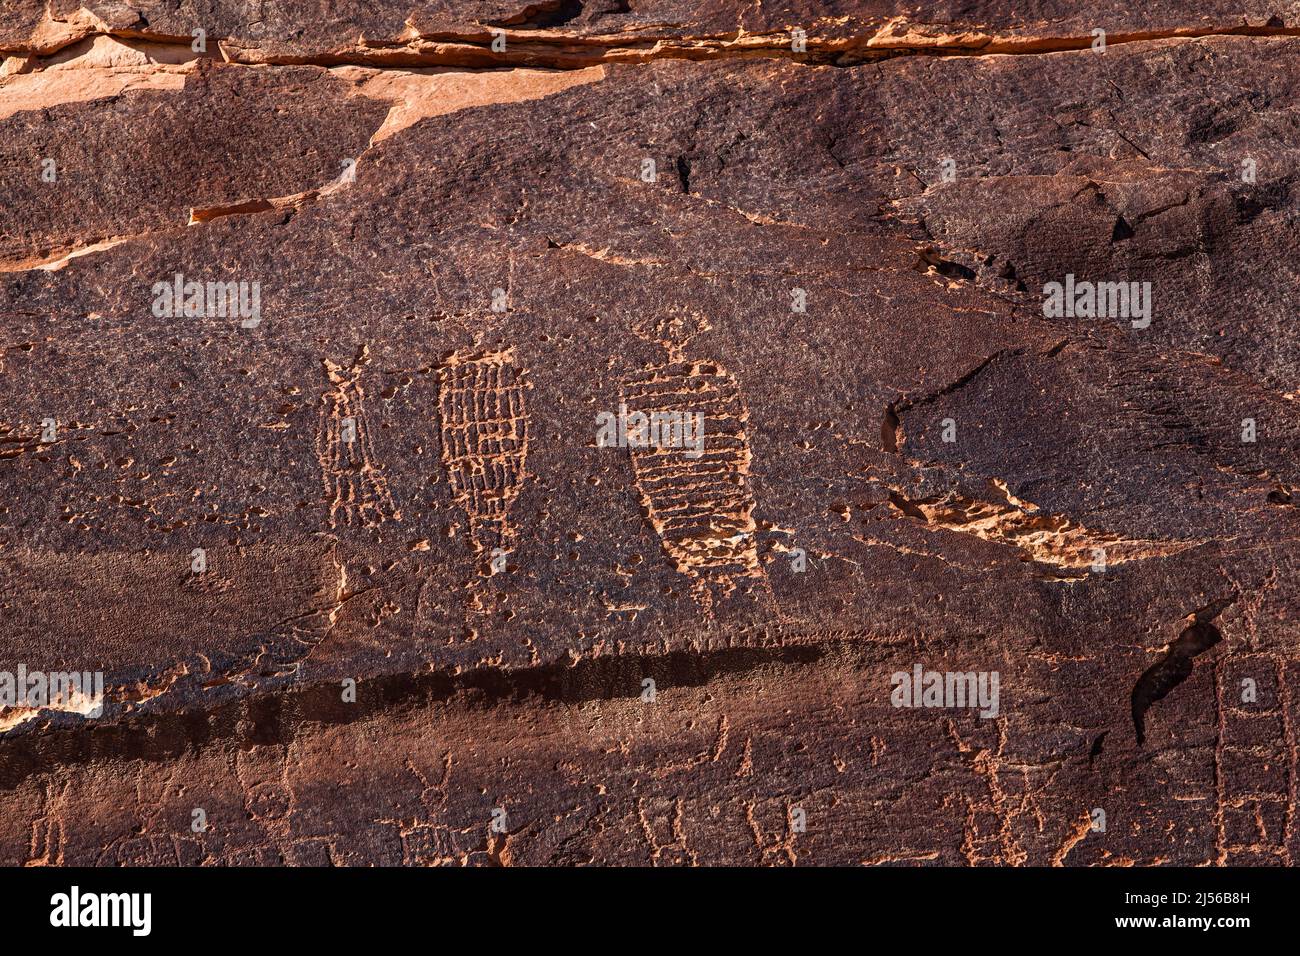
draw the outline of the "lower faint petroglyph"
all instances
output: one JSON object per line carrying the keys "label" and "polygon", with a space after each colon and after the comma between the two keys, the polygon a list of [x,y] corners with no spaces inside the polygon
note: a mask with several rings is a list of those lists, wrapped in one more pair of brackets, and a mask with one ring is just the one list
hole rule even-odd
{"label": "lower faint petroglyph", "polygon": [[374,451],[369,420],[360,379],[368,358],[368,348],[363,345],[350,367],[346,369],[326,359],[323,364],[333,387],[323,394],[317,445],[326,496],[329,503],[329,521],[332,529],[340,524],[369,526],[401,518],[394,506]]}
{"label": "lower faint petroglyph", "polygon": [[[797,866],[798,856],[794,845],[797,834],[805,824],[803,809],[791,807],[787,801],[766,801],[777,806],[759,807],[759,801],[755,800],[745,805],[745,819],[753,835],[755,847],[758,852],[758,864],[765,866]],[[770,818],[773,809],[777,809],[783,819],[780,825],[770,837],[767,833],[759,817],[760,810],[765,810]]]}
{"label": "lower faint petroglyph", "polygon": [[1215,830],[1219,865],[1291,865],[1290,841],[1293,830],[1296,788],[1296,746],[1290,706],[1287,662],[1268,653],[1237,654],[1216,662],[1214,668],[1218,723],[1214,758],[1216,794]]}
{"label": "lower faint petroglyph", "polygon": [[526,473],[528,433],[522,369],[514,363],[512,351],[489,353],[458,352],[439,370],[442,456],[454,496],[469,519],[471,537],[476,551],[505,546],[513,534],[509,524],[509,510],[521,489]]}
{"label": "lower faint petroglyph", "polygon": [[661,797],[649,799],[637,798],[637,815],[650,855],[651,866],[672,865],[697,865],[699,856],[689,846],[683,824],[685,805],[683,798],[677,797],[670,799]]}
{"label": "lower faint petroglyph", "polygon": [[991,865],[1022,866],[1029,856],[1017,836],[1015,823],[1018,817],[1026,812],[1029,794],[1026,790],[1017,797],[1010,791],[1002,776],[1006,765],[1007,723],[1004,717],[997,721],[997,749],[981,747],[960,737],[955,720],[946,721],[947,733],[961,754],[969,761],[974,772],[985,780],[987,798],[982,800],[964,796],[966,811],[961,851],[970,866]]}
{"label": "lower faint petroglyph", "polygon": [[64,830],[63,815],[66,811],[70,782],[64,780],[62,783],[46,782],[43,788],[40,815],[32,821],[29,850],[24,866],[61,866],[64,861],[63,845],[64,841]]}
{"label": "lower faint petroglyph", "polygon": [[[239,786],[244,811],[249,821],[259,827],[268,845],[282,858],[288,858],[293,842],[292,821],[296,800],[291,779],[292,756],[288,747],[280,745],[254,747],[250,750],[235,753],[231,762],[233,775]],[[250,707],[250,723],[256,724],[259,718]]]}
{"label": "lower faint petroglyph", "polygon": [[751,454],[745,429],[748,418],[735,379],[717,363],[679,359],[637,372],[624,384],[624,403],[648,416],[670,412],[701,415],[703,451],[687,446],[631,447],[630,452],[637,486],[651,523],[676,569],[694,579],[697,595],[707,603],[709,582],[718,584],[725,595],[734,589],[737,578],[762,577],[755,539],[754,501],[748,482]]}

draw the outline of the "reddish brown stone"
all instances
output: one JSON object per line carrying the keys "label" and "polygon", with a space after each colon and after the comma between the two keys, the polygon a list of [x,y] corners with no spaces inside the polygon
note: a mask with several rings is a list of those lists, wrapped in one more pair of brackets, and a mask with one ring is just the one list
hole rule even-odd
{"label": "reddish brown stone", "polygon": [[[1290,864],[1296,836],[1297,379],[1294,29],[1266,5],[1159,5],[1025,19],[999,3],[896,20],[884,6],[566,4],[373,7],[372,20],[333,21],[306,4],[216,6],[204,55],[190,51],[188,7],[53,4],[60,26],[16,5],[0,24],[10,71],[0,83],[0,669],[103,671],[107,705],[98,719],[60,708],[0,712],[0,864]],[[704,413],[705,456],[597,446],[597,416],[626,403]],[[1151,322],[1044,315],[1044,287],[1066,278],[1152,284]],[[891,676],[923,671],[998,673],[998,713],[893,706]],[[175,278],[258,284],[257,315],[165,314],[158,298]],[[787,27],[804,24],[808,53],[791,51]],[[507,29],[506,52],[491,51],[491,27]]]}

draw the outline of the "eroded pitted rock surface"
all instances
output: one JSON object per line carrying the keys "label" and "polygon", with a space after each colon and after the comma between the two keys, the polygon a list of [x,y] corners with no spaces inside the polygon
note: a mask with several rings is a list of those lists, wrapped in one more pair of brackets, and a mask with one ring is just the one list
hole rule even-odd
{"label": "eroded pitted rock surface", "polygon": [[[1026,16],[999,2],[902,14],[891,4],[376,4],[352,20],[305,3],[9,5],[0,24],[0,190],[0,671],[102,671],[105,709],[10,707],[0,714],[0,863],[599,864],[1289,864],[1296,849],[1298,366],[1295,175],[1300,15],[1286,3],[1109,5]],[[628,448],[598,440],[599,418],[623,407],[700,412],[704,447]],[[997,673],[996,707],[896,707],[895,673]],[[1047,286],[1076,281],[1150,284],[1149,314],[1065,315],[1043,309]],[[246,284],[231,299],[186,312],[186,282]]]}

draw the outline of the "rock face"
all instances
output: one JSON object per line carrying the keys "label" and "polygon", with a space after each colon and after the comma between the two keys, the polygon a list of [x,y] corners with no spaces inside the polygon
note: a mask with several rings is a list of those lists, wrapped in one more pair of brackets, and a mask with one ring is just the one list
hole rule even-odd
{"label": "rock face", "polygon": [[[19,2],[0,15],[0,694],[0,864],[714,864],[1289,865],[1300,844],[1295,818],[1300,679],[1300,339],[1293,312],[1300,295],[1300,17],[1279,0],[1009,5],[849,2],[374,2],[356,15],[313,2]],[[62,672],[103,675],[74,692],[37,694]]]}

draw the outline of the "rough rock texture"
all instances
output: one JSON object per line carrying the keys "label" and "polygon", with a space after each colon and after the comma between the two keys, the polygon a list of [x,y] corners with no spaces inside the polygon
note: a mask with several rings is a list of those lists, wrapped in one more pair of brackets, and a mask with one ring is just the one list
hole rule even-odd
{"label": "rough rock texture", "polygon": [[[1057,4],[623,2],[312,3],[4,1],[0,24],[0,671],[103,671],[105,709],[10,707],[0,712],[0,864],[1289,864],[1300,848],[1295,822],[1300,469],[1300,272],[1300,5],[1273,0]],[[621,406],[701,412],[706,452],[599,446],[596,417]],[[892,675],[924,670],[1000,674],[999,712],[894,706]],[[1044,287],[1066,279],[1151,283],[1151,321],[1045,315]],[[258,315],[159,313],[156,285],[196,281],[258,283]]]}

